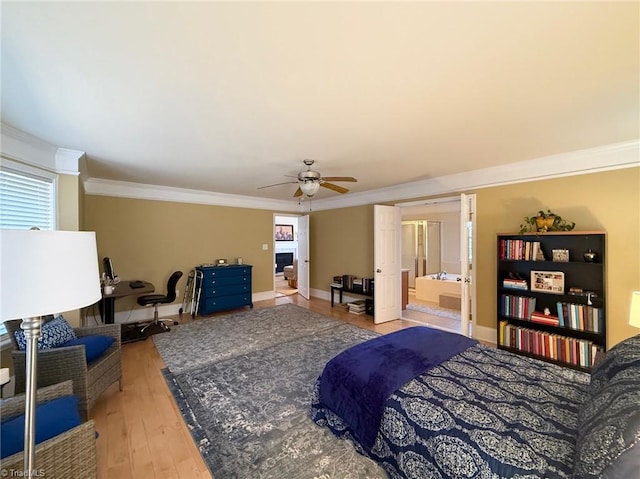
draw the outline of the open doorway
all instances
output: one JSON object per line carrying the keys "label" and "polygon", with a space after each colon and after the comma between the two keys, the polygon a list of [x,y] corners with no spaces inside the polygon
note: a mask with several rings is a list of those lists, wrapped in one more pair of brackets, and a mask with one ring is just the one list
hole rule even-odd
{"label": "open doorway", "polygon": [[401,205],[402,235],[402,268],[407,290],[405,294],[406,304],[403,304],[402,318],[408,320],[438,328],[464,334],[461,316],[462,287],[461,240],[461,202],[459,197],[455,197],[405,206]]}
{"label": "open doorway", "polygon": [[287,296],[297,294],[298,290],[297,266],[298,260],[298,217],[294,216],[274,215],[274,233],[275,244],[274,251],[275,255],[274,260],[274,287],[276,297]]}

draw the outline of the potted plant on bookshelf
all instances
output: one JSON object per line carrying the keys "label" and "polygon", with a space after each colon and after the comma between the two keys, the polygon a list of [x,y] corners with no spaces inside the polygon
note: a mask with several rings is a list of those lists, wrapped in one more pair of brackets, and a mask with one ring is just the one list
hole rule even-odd
{"label": "potted plant on bookshelf", "polygon": [[519,234],[523,234],[532,231],[540,232],[555,231],[569,231],[573,230],[575,226],[575,222],[569,222],[558,215],[547,209],[547,211],[539,210],[536,216],[524,217],[524,223],[520,225],[520,229]]}

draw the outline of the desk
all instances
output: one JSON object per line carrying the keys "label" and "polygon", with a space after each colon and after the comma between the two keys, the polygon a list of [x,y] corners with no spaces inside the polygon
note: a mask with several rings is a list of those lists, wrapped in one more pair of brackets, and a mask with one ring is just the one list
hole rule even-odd
{"label": "desk", "polygon": [[104,290],[102,293],[102,298],[99,303],[100,316],[105,324],[114,324],[115,302],[116,299],[128,296],[136,296],[154,292],[155,288],[153,284],[148,282],[144,282],[144,287],[138,288],[132,288],[128,285],[131,280],[121,280],[115,287],[114,291],[110,294],[104,294]]}

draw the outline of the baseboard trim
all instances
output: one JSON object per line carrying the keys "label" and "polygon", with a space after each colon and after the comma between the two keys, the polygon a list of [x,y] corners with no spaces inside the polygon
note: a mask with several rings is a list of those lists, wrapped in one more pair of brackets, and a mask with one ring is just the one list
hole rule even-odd
{"label": "baseboard trim", "polygon": [[[153,319],[153,307],[140,308],[129,311],[116,312],[114,319],[115,323],[120,324],[130,324],[140,322],[148,321]],[[494,345],[497,345],[497,333],[495,328],[476,325],[473,336],[477,340]],[[182,303],[172,303],[174,304],[164,305],[158,308],[160,317],[177,315],[182,307]],[[276,297],[276,291],[263,291],[252,294],[252,301],[254,302],[272,299]],[[309,292],[312,297],[331,301],[331,292],[317,289],[310,289]],[[86,324],[101,324],[100,317],[91,315],[85,318]],[[362,299],[363,296],[353,297],[343,293],[343,302],[347,302]]]}
{"label": "baseboard trim", "polygon": [[495,328],[480,326],[476,325],[475,330],[473,335],[474,339],[496,346],[497,344],[497,332]]}

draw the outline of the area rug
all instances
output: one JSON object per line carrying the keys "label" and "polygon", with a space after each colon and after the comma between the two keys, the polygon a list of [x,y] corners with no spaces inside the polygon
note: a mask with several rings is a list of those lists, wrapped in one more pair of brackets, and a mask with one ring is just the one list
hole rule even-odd
{"label": "area rug", "polygon": [[424,313],[439,316],[445,317],[450,319],[461,320],[461,315],[460,311],[444,308],[436,306],[427,306],[408,303],[405,309],[407,309]]}
{"label": "area rug", "polygon": [[346,348],[376,336],[376,333],[343,323],[291,304],[216,317],[174,327],[170,333],[153,337],[167,367],[163,372],[180,410],[204,459],[215,479],[231,478],[326,479],[386,478],[385,472],[371,460],[357,453],[351,442],[336,438],[328,429],[317,426],[310,418],[310,405],[314,384],[328,360]]}

